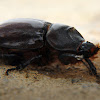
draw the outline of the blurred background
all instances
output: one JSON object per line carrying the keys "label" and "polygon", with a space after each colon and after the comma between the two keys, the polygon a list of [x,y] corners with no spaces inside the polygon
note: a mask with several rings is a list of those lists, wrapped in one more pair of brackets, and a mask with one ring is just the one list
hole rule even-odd
{"label": "blurred background", "polygon": [[48,21],[54,23],[61,23],[66,24],[72,26],[73,26],[83,35],[86,40],[96,43],[100,42],[100,0],[60,0],[56,1],[52,0],[0,0],[0,22],[10,19],[19,18],[29,18],[40,19]]}
{"label": "blurred background", "polygon": [[[5,74],[6,70],[10,68],[13,68],[13,66],[8,66],[0,63],[0,100],[52,100],[73,100],[74,97],[74,100],[100,100],[100,82],[98,85],[96,78],[90,75],[87,70],[85,66],[81,64],[73,66],[69,65],[69,66],[70,67],[66,66],[66,71],[64,68],[64,72],[60,70],[59,65],[57,71],[52,71],[46,70],[48,71],[27,70],[30,66],[26,68],[27,69],[20,72],[18,71],[11,72],[8,77]],[[60,23],[75,27],[84,37],[85,39],[94,43],[100,43],[100,0],[0,0],[0,22],[2,22],[9,19],[20,18],[29,18],[45,20],[52,23]],[[92,63],[94,63],[96,67],[100,74],[100,53],[99,51],[98,58]],[[60,64],[60,67],[64,67],[63,65],[61,66]],[[34,68],[34,66],[31,67]]]}

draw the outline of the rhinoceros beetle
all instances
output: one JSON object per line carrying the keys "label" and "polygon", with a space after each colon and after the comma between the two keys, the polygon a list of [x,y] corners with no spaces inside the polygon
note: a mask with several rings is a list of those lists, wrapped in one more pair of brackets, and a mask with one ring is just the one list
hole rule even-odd
{"label": "rhinoceros beetle", "polygon": [[[11,65],[17,66],[16,68],[12,68],[7,70],[6,73],[8,76],[8,72],[14,70],[18,70],[23,69],[28,65],[36,60],[40,62],[43,60],[41,60],[42,58],[46,60],[47,63],[48,61],[50,56],[55,55],[61,62],[62,63],[68,65],[66,64],[74,63],[80,61],[81,61],[84,63],[83,59],[84,60],[87,62],[89,70],[91,71],[93,75],[97,76],[97,72],[95,67],[89,58],[97,53],[99,49],[99,46],[94,45],[94,44],[87,41],[86,43],[85,40],[81,34],[73,27],[61,24],[47,22],[42,20],[35,19],[21,18],[23,19],[17,18],[19,19],[15,19],[9,20],[3,23],[1,23],[0,28],[0,53],[1,51],[0,57],[2,58],[6,58],[12,61],[12,62],[8,63]],[[24,55],[28,53],[29,59],[26,60]],[[33,54],[34,56],[31,55]]]}

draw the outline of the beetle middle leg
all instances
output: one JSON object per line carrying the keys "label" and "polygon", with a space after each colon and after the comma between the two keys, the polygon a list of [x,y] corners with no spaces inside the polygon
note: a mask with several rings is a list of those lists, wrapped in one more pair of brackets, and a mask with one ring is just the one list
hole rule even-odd
{"label": "beetle middle leg", "polygon": [[60,54],[58,58],[59,58],[59,59],[63,64],[67,65],[71,63],[71,64],[75,64],[77,61],[76,55],[75,54],[63,53],[65,54]]}
{"label": "beetle middle leg", "polygon": [[15,67],[17,68],[12,68],[7,70],[6,72],[7,76],[9,72],[13,70],[21,70],[28,66],[30,63],[36,59],[43,57],[41,56],[43,55],[39,55],[34,57],[33,57],[27,61],[23,63],[21,63],[17,66]]}

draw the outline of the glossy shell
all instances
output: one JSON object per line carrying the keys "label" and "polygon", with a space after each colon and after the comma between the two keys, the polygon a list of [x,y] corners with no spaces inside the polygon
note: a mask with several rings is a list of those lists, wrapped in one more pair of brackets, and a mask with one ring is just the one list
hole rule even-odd
{"label": "glossy shell", "polygon": [[0,47],[10,48],[17,49],[35,49],[43,47],[44,43],[43,38],[44,33],[43,29],[45,22],[45,21],[34,19],[13,19],[15,20],[10,20],[5,22],[0,25]]}
{"label": "glossy shell", "polygon": [[51,46],[57,50],[64,51],[68,50],[71,51],[77,51],[77,50],[82,43],[84,41],[85,41],[81,34],[74,28],[66,25],[58,24],[53,24],[47,33],[46,38],[48,42]]}

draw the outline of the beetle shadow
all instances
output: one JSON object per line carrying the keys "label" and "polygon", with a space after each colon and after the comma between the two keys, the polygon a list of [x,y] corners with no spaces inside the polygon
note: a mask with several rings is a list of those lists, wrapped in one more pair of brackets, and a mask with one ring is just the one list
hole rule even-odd
{"label": "beetle shadow", "polygon": [[38,73],[38,74],[43,75],[45,75],[49,77],[57,79],[58,78],[73,79],[71,80],[75,79],[79,81],[79,82],[88,81],[88,82],[91,81],[96,81],[96,78],[92,75],[90,75],[88,69],[82,64],[77,64],[73,65],[63,65],[49,66],[51,65],[47,66],[40,67],[36,66],[34,67],[32,66],[28,67],[28,70],[35,71],[39,72]]}

